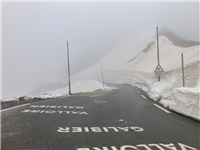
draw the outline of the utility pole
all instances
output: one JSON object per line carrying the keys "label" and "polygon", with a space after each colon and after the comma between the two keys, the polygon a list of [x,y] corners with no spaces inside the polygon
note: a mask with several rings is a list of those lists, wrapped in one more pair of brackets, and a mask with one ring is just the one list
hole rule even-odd
{"label": "utility pole", "polygon": [[[158,27],[156,28],[157,30],[157,54],[158,64],[158,66],[160,62],[159,61],[159,44],[158,31]],[[160,81],[160,76],[158,76],[158,81]]]}
{"label": "utility pole", "polygon": [[98,68],[97,70],[97,77],[99,82],[100,82],[98,72]]}
{"label": "utility pole", "polygon": [[101,70],[102,78],[103,88],[104,86],[104,81],[103,76],[102,67],[101,65]]}
{"label": "utility pole", "polygon": [[182,66],[182,77],[183,83],[183,87],[185,87],[184,72],[184,64],[183,57],[183,53],[181,53]]}
{"label": "utility pole", "polygon": [[69,58],[69,54],[68,41],[67,42],[67,53],[68,67],[68,75],[69,89],[69,95],[73,95],[71,94],[71,90],[70,77],[70,65]]}

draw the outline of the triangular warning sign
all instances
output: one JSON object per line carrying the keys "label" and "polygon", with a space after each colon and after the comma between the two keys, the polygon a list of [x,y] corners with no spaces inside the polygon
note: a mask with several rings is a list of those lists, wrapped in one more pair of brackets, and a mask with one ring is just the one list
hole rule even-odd
{"label": "triangular warning sign", "polygon": [[158,64],[154,72],[155,73],[159,73],[164,72],[164,71],[160,65],[161,64]]}

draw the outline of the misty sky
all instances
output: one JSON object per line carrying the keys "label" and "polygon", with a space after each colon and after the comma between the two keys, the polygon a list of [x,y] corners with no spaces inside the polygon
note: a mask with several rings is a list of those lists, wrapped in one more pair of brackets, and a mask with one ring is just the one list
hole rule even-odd
{"label": "misty sky", "polygon": [[46,79],[61,71],[67,67],[66,54],[66,41],[69,41],[70,58],[71,68],[71,73],[75,74],[99,61],[104,56],[115,47],[116,43],[123,39],[124,33],[137,31],[139,37],[138,30],[155,30],[156,26],[168,28],[182,37],[189,40],[199,41],[199,6],[198,2],[124,2],[3,2],[2,7],[2,38],[3,78],[3,95],[9,95],[10,92],[13,95],[19,95]]}

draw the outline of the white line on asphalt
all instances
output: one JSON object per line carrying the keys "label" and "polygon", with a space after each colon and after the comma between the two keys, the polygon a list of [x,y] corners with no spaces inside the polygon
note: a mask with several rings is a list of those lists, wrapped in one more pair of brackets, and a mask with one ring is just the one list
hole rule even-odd
{"label": "white line on asphalt", "polygon": [[1,112],[12,109],[23,106],[31,104],[29,103],[21,105],[20,105],[13,107],[9,107],[11,108],[4,109],[0,111]]}
{"label": "white line on asphalt", "polygon": [[167,113],[172,113],[170,112],[156,104],[154,104],[155,106],[161,109]]}
{"label": "white line on asphalt", "polygon": [[145,99],[147,98],[143,95],[140,95]]}
{"label": "white line on asphalt", "polygon": [[137,92],[140,93],[140,91]]}
{"label": "white line on asphalt", "polygon": [[98,100],[93,102],[100,103],[107,103],[107,101],[104,101]]}

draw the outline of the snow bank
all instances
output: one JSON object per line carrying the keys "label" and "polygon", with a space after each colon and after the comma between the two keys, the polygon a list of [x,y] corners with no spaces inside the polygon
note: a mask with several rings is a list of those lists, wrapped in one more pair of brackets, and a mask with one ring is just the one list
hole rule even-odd
{"label": "snow bank", "polygon": [[[102,82],[101,84],[100,82],[93,80],[82,80],[84,81],[79,81],[74,83],[74,84],[71,85],[71,92],[72,94],[79,93],[92,92],[103,88]],[[47,95],[51,95],[51,97],[57,97],[61,96],[68,95],[69,91],[69,87],[67,85],[67,87],[60,89],[59,89],[52,91],[47,92]]]}
{"label": "snow bank", "polygon": [[5,98],[0,101],[19,101],[19,97],[15,97],[11,98]]}
{"label": "snow bank", "polygon": [[86,81],[82,81],[75,83],[77,84],[72,85],[72,93],[78,93],[82,92],[82,93],[95,91],[103,88],[103,84],[97,81],[93,80],[84,80]]}
{"label": "snow bank", "polygon": [[[82,80],[84,81],[79,81],[74,83],[74,84],[71,85],[71,93],[73,94],[80,93],[91,92],[101,89],[103,89],[103,87],[102,83],[99,82],[94,80]],[[59,89],[52,91],[47,92],[47,96],[52,97],[58,97],[68,95],[69,91],[69,87],[67,85],[67,87],[60,89]]]}
{"label": "snow bank", "polygon": [[[71,90],[71,91],[73,94],[78,93],[92,92],[101,89],[109,89],[109,87],[103,87],[102,83],[99,82],[94,80],[83,80],[85,81],[80,81],[73,84],[72,83]],[[27,100],[33,99],[36,98],[41,99],[54,98],[62,96],[67,96],[69,92],[69,88],[67,85],[67,87],[59,89],[48,91],[50,92],[46,92],[41,95],[33,95],[35,96],[28,95],[20,97],[16,97],[7,99],[6,98],[1,100],[2,101],[19,101],[20,99]]]}
{"label": "snow bank", "polygon": [[200,121],[200,109],[199,96],[200,92],[198,88],[186,88],[182,87],[184,88],[176,88],[173,90],[173,94],[171,102],[169,107],[170,109],[185,115],[193,118]]}

